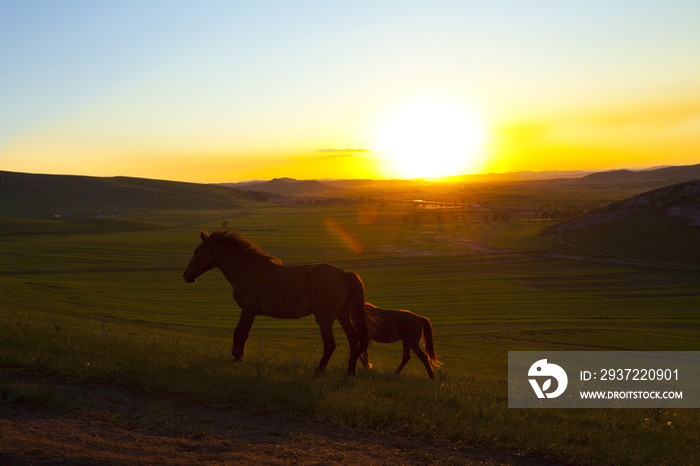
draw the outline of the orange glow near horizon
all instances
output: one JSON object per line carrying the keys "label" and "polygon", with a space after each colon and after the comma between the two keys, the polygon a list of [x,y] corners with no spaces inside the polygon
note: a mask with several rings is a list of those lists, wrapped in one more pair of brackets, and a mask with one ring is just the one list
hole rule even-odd
{"label": "orange glow near horizon", "polygon": [[624,105],[603,109],[549,115],[517,120],[510,123],[503,123],[492,133],[492,138],[486,145],[487,157],[483,168],[484,172],[533,171],[562,170],[591,170],[632,169],[666,165],[693,165],[699,162],[700,144],[700,99],[696,98],[685,102],[671,102],[642,105]]}
{"label": "orange glow near horizon", "polygon": [[36,132],[2,142],[3,170],[20,172],[104,176],[125,176],[205,183],[214,183],[286,177],[301,179],[353,179],[429,178],[464,174],[539,171],[633,169],[665,165],[697,165],[700,151],[700,100],[700,96],[679,101],[661,101],[650,104],[619,103],[613,106],[531,113],[514,109],[495,111],[482,102],[479,107],[490,111],[481,123],[467,111],[448,101],[404,100],[407,104],[395,106],[393,112],[373,112],[366,115],[345,134],[334,126],[327,132],[319,131],[286,146],[283,141],[269,147],[262,142],[234,141],[165,140],[159,136],[138,141],[120,141],[106,146],[82,134],[74,134],[64,125],[65,134]]}

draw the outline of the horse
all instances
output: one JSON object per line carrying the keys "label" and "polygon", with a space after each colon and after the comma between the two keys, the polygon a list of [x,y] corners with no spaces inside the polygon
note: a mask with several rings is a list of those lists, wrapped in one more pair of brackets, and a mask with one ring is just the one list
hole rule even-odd
{"label": "horse", "polygon": [[201,242],[195,250],[183,276],[186,282],[194,284],[199,276],[214,268],[218,268],[233,287],[233,298],[241,309],[240,317],[233,334],[232,356],[236,362],[244,358],[244,350],[255,316],[261,315],[279,318],[299,318],[314,314],[316,322],[319,326],[323,344],[323,355],[316,370],[318,374],[323,373],[336,346],[332,328],[335,320],[339,321],[347,337],[350,349],[347,375],[355,375],[358,356],[368,348],[370,323],[365,308],[365,290],[359,275],[326,263],[286,266],[278,259],[265,253],[255,245],[229,229],[216,230],[210,235],[205,231],[200,232]]}
{"label": "horse", "polygon": [[[442,365],[435,352],[434,346],[432,325],[429,319],[406,310],[380,309],[369,303],[365,303],[365,308],[373,324],[370,339],[380,343],[393,343],[401,340],[403,344],[403,360],[394,374],[400,374],[410,358],[410,349],[416,354],[426,368],[428,375],[432,380],[435,376],[430,363],[437,367]],[[368,361],[368,354],[365,349],[359,356],[361,362],[366,369],[371,369],[372,365]],[[422,338],[427,355],[419,348],[419,342]]]}

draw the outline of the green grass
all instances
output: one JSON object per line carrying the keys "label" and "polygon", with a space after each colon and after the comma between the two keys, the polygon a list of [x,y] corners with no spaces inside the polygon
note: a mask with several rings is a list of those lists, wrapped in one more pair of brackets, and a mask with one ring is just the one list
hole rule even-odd
{"label": "green grass", "polygon": [[700,248],[698,244],[699,230],[697,226],[682,225],[666,219],[662,219],[653,213],[638,213],[618,220],[580,228],[565,232],[564,239],[578,245],[595,249],[607,255],[640,258],[661,261],[672,261],[692,264],[700,261]]}
{"label": "green grass", "polygon": [[56,409],[66,409],[67,405],[66,401],[60,396],[50,389],[35,387],[8,387],[0,384],[0,402],[7,403],[17,403],[19,402],[34,406],[45,406]]}
{"label": "green grass", "polygon": [[[222,339],[154,329],[145,330],[134,324],[112,324],[102,330],[100,322],[81,319],[48,320],[43,313],[30,311],[9,314],[0,342],[3,349],[0,363],[68,374],[105,383],[142,387],[153,392],[189,395],[194,399],[234,404],[251,410],[315,417],[333,423],[440,440],[519,450],[526,454],[551,456],[594,464],[693,464],[700,456],[698,445],[699,421],[694,410],[517,410],[507,408],[505,379],[440,371],[436,382],[421,375],[396,376],[362,371],[356,379],[345,379],[342,357],[336,356],[324,377],[314,377],[312,373],[316,360],[300,353],[252,349],[245,363],[233,364],[228,357],[228,342]],[[57,405],[51,392],[12,389],[3,393],[4,400]]]}
{"label": "green grass", "polygon": [[[0,245],[0,299],[3,303],[3,325],[0,329],[0,364],[43,370],[243,406],[249,409],[323,418],[328,422],[515,450],[596,464],[691,464],[700,460],[698,419],[695,410],[648,412],[640,410],[508,410],[506,397],[507,351],[608,349],[631,350],[698,350],[697,274],[567,261],[527,251],[551,245],[551,238],[534,235],[541,223],[500,224],[423,221],[405,224],[401,207],[381,210],[374,225],[361,225],[356,218],[357,206],[270,206],[247,212],[182,213],[176,224],[190,226],[149,229],[123,224],[105,232],[86,224],[58,232],[52,222],[25,224],[20,233],[3,235]],[[285,263],[327,261],[361,273],[369,301],[381,307],[405,308],[429,317],[434,324],[437,350],[444,364],[435,382],[429,381],[421,364],[414,357],[399,378],[391,375],[401,359],[401,346],[373,344],[369,356],[376,369],[352,379],[344,379],[346,344],[341,331],[336,327],[338,347],[324,377],[311,376],[320,357],[321,341],[313,318],[289,321],[258,317],[253,327],[244,363],[230,363],[231,334],[238,315],[230,287],[218,271],[208,272],[194,286],[185,283],[181,275],[198,241],[199,229],[216,230],[223,220]],[[360,254],[323,221],[329,216],[364,249]]]}
{"label": "green grass", "polygon": [[123,177],[96,177],[49,175],[0,172],[2,187],[0,191],[0,216],[33,219],[51,219],[56,215],[66,218],[94,218],[98,215],[136,218],[151,215],[154,211],[163,212],[201,211],[211,209],[235,211],[261,205],[260,200],[251,193],[223,186]]}

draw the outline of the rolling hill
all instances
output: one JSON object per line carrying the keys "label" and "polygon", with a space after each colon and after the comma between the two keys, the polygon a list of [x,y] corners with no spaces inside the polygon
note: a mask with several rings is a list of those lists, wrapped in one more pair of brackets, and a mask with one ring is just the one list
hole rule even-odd
{"label": "rolling hill", "polygon": [[89,217],[139,210],[208,210],[237,209],[264,202],[265,198],[250,192],[224,186],[124,177],[113,177],[109,178],[81,176],[33,174],[0,171],[0,217],[11,217],[40,219],[69,214],[72,218]]}
{"label": "rolling hill", "polygon": [[291,178],[278,178],[268,181],[255,180],[232,183],[224,183],[220,185],[260,192],[267,192],[282,195],[295,195],[299,196],[337,193],[343,190],[347,190],[384,187],[408,187],[424,185],[428,183],[463,183],[486,182],[510,182],[540,180],[580,178],[591,173],[590,171],[577,170],[579,171],[548,171],[534,172],[528,171],[448,176],[435,179],[430,181],[422,178],[408,179],[338,179],[298,180]]}
{"label": "rolling hill", "polygon": [[625,256],[645,259],[700,262],[700,180],[692,180],[649,191],[609,205],[573,219],[552,226],[548,230],[557,232],[564,241],[595,250],[604,254]]}
{"label": "rolling hill", "polygon": [[222,184],[222,186],[237,187],[242,187],[247,190],[255,192],[270,193],[287,196],[306,196],[328,194],[332,194],[344,191],[345,189],[328,185],[316,180],[298,180],[290,178],[276,178],[267,182],[251,183],[228,183]]}
{"label": "rolling hill", "polygon": [[625,169],[594,173],[590,174],[579,179],[577,183],[584,184],[637,183],[648,183],[660,186],[664,186],[691,180],[700,179],[700,164],[696,165],[684,166],[674,166],[655,169],[636,171]]}

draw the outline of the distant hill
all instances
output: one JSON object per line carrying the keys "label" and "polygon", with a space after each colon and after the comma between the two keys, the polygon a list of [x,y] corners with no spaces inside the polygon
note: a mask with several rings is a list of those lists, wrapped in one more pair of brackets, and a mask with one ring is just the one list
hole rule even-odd
{"label": "distant hill", "polygon": [[136,210],[202,210],[235,209],[252,205],[264,201],[262,197],[246,191],[222,186],[126,177],[97,177],[62,175],[31,174],[0,171],[0,217],[37,218],[50,218],[57,214],[74,217],[87,217],[101,215],[107,215]]}
{"label": "distant hill", "polygon": [[[422,178],[408,179],[342,179],[298,180],[290,178],[278,178],[265,182],[258,180],[246,181],[235,183],[222,183],[221,185],[254,191],[267,192],[285,195],[307,195],[332,193],[334,188],[338,188],[335,193],[345,190],[384,187],[408,187],[425,185],[430,182]],[[439,178],[432,181],[439,183],[490,182],[502,182],[579,178],[589,175],[591,171],[576,170],[578,171],[544,171],[538,172],[526,171],[502,173],[496,173],[469,175],[461,175]]]}
{"label": "distant hill", "polygon": [[581,178],[591,174],[591,171],[582,170],[562,171],[553,170],[551,171],[541,171],[537,172],[529,171],[524,171],[500,173],[493,173],[466,175],[461,175],[441,179],[448,182],[507,182],[528,181],[543,180],[564,179]]}
{"label": "distant hill", "polygon": [[251,191],[275,194],[289,196],[300,196],[325,195],[342,192],[343,188],[331,186],[316,180],[298,180],[290,178],[276,178],[270,181],[259,183],[224,183],[223,186],[236,187],[242,187],[247,190]]}
{"label": "distant hill", "polygon": [[700,179],[680,183],[646,192],[615,203],[551,227],[550,230],[558,232],[565,241],[597,250],[606,254],[637,257],[646,259],[700,262]]}
{"label": "distant hill", "polygon": [[428,181],[422,178],[410,179],[340,179],[298,180],[290,178],[276,178],[270,181],[257,180],[234,183],[224,183],[220,185],[253,191],[295,196],[336,194],[343,190],[389,187],[409,187],[426,185],[433,182],[443,183],[511,182],[565,179],[582,185],[639,183],[642,190],[700,178],[700,164],[689,166],[670,166],[654,167],[642,170],[618,170],[599,172],[588,170],[538,171],[526,171],[449,176]]}
{"label": "distant hill", "polygon": [[[541,180],[566,179],[580,178],[592,173],[591,171],[579,170],[573,171],[542,171],[538,172],[528,171],[461,175],[442,177],[432,180],[432,182],[441,183],[462,183],[485,182],[511,182]],[[386,180],[369,180],[365,179],[345,180],[322,180],[325,184],[351,189],[355,188],[378,187],[388,186],[392,187],[399,186],[414,186],[425,185],[430,182],[420,178],[404,180],[400,179]]]}
{"label": "distant hill", "polygon": [[412,179],[408,180],[402,179],[339,179],[337,180],[322,180],[323,183],[332,186],[349,190],[355,189],[376,188],[385,188],[408,187],[418,186],[428,184],[424,179]]}
{"label": "distant hill", "polygon": [[594,173],[590,174],[579,179],[577,183],[586,184],[617,183],[628,183],[641,182],[657,184],[661,186],[692,180],[700,179],[700,164],[696,165],[663,167],[656,169],[652,169],[636,171],[630,170],[617,170]]}

